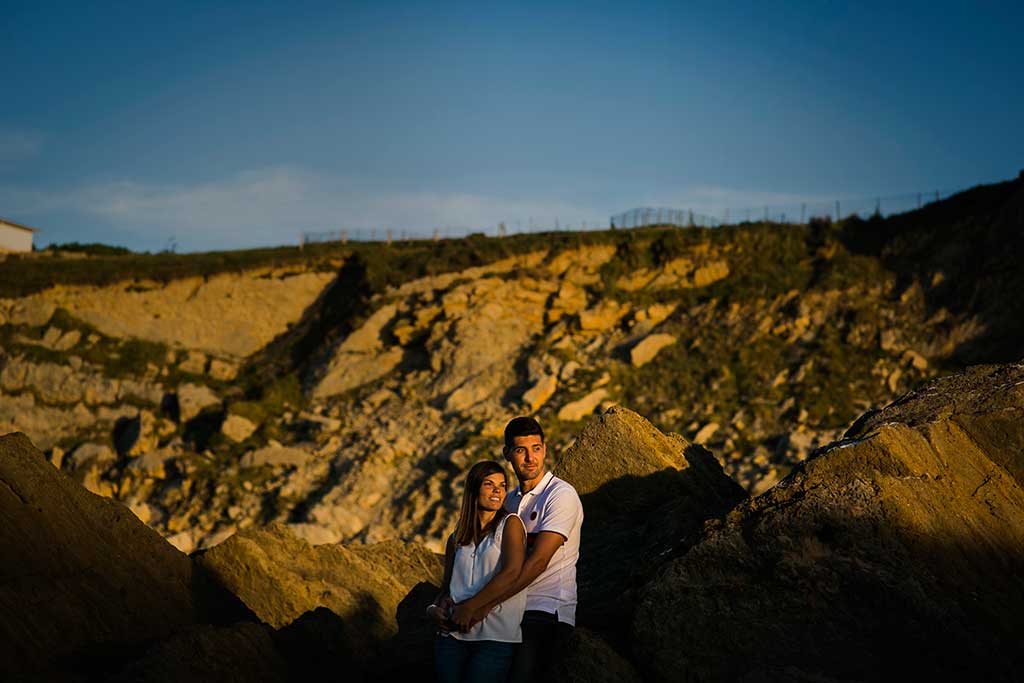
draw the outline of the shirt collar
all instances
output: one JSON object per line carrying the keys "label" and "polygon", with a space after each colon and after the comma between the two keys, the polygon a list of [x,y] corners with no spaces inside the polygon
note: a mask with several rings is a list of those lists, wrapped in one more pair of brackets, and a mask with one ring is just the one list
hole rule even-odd
{"label": "shirt collar", "polygon": [[524,494],[521,492],[521,485],[519,488],[519,496],[534,495],[541,493],[545,488],[553,477],[552,471],[548,470],[542,478],[540,483],[529,492]]}

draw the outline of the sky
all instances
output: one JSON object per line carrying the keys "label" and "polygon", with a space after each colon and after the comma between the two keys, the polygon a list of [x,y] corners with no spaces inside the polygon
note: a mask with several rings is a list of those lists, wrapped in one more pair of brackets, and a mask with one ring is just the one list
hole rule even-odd
{"label": "sky", "polygon": [[952,191],[1015,177],[1024,166],[1024,51],[1018,46],[1024,6],[1021,2],[580,2],[148,2],[0,2],[0,81],[6,96],[0,110],[0,217],[37,228],[36,243],[99,242],[143,250],[205,251],[298,243],[301,234],[339,230],[421,235],[537,228],[607,225],[610,215],[635,207],[663,206],[734,218],[745,208],[857,200],[921,192]]}

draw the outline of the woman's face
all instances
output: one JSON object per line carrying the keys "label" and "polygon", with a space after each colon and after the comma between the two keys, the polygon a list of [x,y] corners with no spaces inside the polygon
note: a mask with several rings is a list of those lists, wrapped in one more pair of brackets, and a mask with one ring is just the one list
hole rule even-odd
{"label": "woman's face", "polygon": [[484,478],[480,486],[478,497],[478,506],[486,510],[493,511],[497,511],[501,509],[507,490],[507,485],[505,476],[500,473],[493,473]]}

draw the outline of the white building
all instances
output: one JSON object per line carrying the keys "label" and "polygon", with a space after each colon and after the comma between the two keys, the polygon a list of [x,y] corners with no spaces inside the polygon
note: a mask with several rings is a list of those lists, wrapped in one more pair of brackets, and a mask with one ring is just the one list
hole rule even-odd
{"label": "white building", "polygon": [[0,218],[0,252],[31,252],[33,248],[33,235],[38,230]]}

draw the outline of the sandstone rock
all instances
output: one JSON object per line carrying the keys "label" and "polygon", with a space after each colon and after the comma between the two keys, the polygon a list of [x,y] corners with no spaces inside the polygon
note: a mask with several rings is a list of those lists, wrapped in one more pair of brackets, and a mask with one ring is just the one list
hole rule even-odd
{"label": "sandstone rock", "polygon": [[65,454],[65,450],[55,445],[51,450],[48,456],[49,462],[58,470],[62,469]]}
{"label": "sandstone rock", "polygon": [[59,351],[67,351],[74,347],[81,340],[81,332],[78,330],[69,330],[61,335],[60,339],[56,341],[53,345],[54,350]]}
{"label": "sandstone rock", "polygon": [[115,426],[113,437],[116,450],[122,456],[133,457],[149,452],[157,448],[160,436],[157,417],[150,411],[141,409],[133,418],[121,418]]}
{"label": "sandstone rock", "polygon": [[581,312],[579,316],[580,328],[587,332],[603,332],[618,324],[621,319],[629,312],[629,306],[612,300],[604,300],[594,307]]}
{"label": "sandstone rock", "polygon": [[284,526],[276,525],[263,530],[247,529],[198,556],[197,563],[237,596],[259,619],[275,628],[287,626],[307,612],[323,606],[341,618],[343,634],[356,656],[364,660],[377,653],[380,643],[397,634],[398,630],[394,615],[403,599],[422,581],[439,585],[443,568],[441,558],[414,544],[392,542],[373,545],[330,545],[314,547],[292,535]]}
{"label": "sandstone rock", "polygon": [[606,389],[600,388],[592,391],[583,397],[577,400],[564,405],[557,414],[557,419],[565,421],[577,421],[592,413],[597,406],[610,394]]}
{"label": "sandstone rock", "polygon": [[528,408],[530,413],[534,413],[553,396],[557,388],[557,378],[552,375],[547,375],[542,377],[528,390],[523,394],[522,399]]}
{"label": "sandstone rock", "polygon": [[904,352],[903,357],[904,361],[909,361],[914,368],[920,371],[923,371],[927,369],[929,365],[928,360],[920,354],[915,351],[909,349]]}
{"label": "sandstone rock", "polygon": [[644,590],[637,606],[633,641],[650,680],[735,680],[750,676],[793,679],[876,680],[909,677],[919,679],[1014,679],[1021,661],[1017,649],[1004,647],[1019,634],[1024,608],[1024,490],[1024,365],[983,366],[931,383],[881,411],[865,415],[848,431],[846,439],[822,450],[769,491],[734,510],[724,522],[709,527],[698,544],[666,566]]}
{"label": "sandstone rock", "polygon": [[595,272],[603,265],[614,257],[616,249],[613,245],[596,245],[566,250],[552,256],[547,266],[549,271],[554,275],[560,275],[566,273],[571,267],[575,266],[585,272]]}
{"label": "sandstone rock", "polygon": [[0,300],[0,310],[7,322],[13,325],[22,325],[34,327],[40,327],[48,323],[56,309],[54,304],[32,297],[12,300],[10,299]]}
{"label": "sandstone rock", "polygon": [[559,374],[559,378],[563,381],[567,381],[572,379],[576,372],[581,367],[579,363],[573,360],[569,360],[562,368]]}
{"label": "sandstone rock", "polygon": [[167,462],[179,458],[181,454],[170,448],[166,448],[148,452],[132,460],[125,469],[129,472],[153,479],[167,479]]}
{"label": "sandstone rock", "polygon": [[461,285],[449,295],[461,294],[467,302],[464,311],[454,318],[435,325],[426,344],[430,355],[431,369],[436,373],[432,391],[439,396],[447,395],[447,409],[461,412],[483,401],[499,397],[502,391],[515,383],[515,364],[520,354],[534,335],[543,332],[544,298],[531,295],[529,289],[517,282],[491,278],[485,287]]}
{"label": "sandstone rock", "polygon": [[237,443],[244,441],[255,432],[258,426],[246,418],[239,415],[229,414],[221,425],[221,432],[228,438]]}
{"label": "sandstone rock", "polygon": [[648,323],[652,328],[667,319],[677,308],[679,304],[671,303],[664,304],[653,304],[645,309],[638,310],[635,317],[637,323]]}
{"label": "sandstone rock", "polygon": [[648,287],[655,290],[661,290],[680,287],[689,287],[691,284],[688,277],[693,269],[693,263],[689,258],[683,257],[672,260],[664,265],[657,274],[655,278],[649,283]]}
{"label": "sandstone rock", "polygon": [[694,443],[701,444],[707,443],[719,429],[720,425],[715,422],[710,422],[702,427],[696,434],[694,437]]}
{"label": "sandstone rock", "polygon": [[75,448],[75,449],[67,459],[68,466],[73,471],[77,470],[87,465],[105,466],[113,463],[117,461],[117,454],[109,446],[92,443],[84,443]]}
{"label": "sandstone rock", "polygon": [[192,623],[194,615],[189,559],[172,548],[120,504],[92,495],[52,467],[22,434],[0,437],[0,511],[5,522],[0,525],[0,544],[4,549],[0,563],[3,608],[0,612],[0,676],[8,680],[35,678],[30,673],[84,658],[105,647],[144,643],[167,635]]}
{"label": "sandstone rock", "polygon": [[244,468],[267,465],[272,466],[300,466],[306,463],[311,455],[308,451],[298,448],[278,446],[269,446],[250,452],[243,456],[240,461],[240,466]]}
{"label": "sandstone rock", "polygon": [[674,344],[677,340],[675,336],[667,334],[650,334],[630,349],[630,358],[631,362],[634,367],[640,367],[653,359],[659,351],[668,346]]}
{"label": "sandstone rock", "polygon": [[727,277],[730,272],[727,262],[719,260],[707,264],[697,268],[694,272],[693,277],[694,287],[705,287]]}
{"label": "sandstone rock", "polygon": [[25,393],[15,396],[0,394],[0,434],[16,431],[25,432],[38,447],[44,449],[52,447],[63,438],[74,436],[95,423],[95,417],[91,411],[83,405],[78,405],[71,409],[54,407],[38,404],[31,393]]}
{"label": "sandstone rock", "polygon": [[340,394],[386,376],[400,364],[403,358],[403,350],[399,347],[393,347],[378,354],[366,353],[338,353],[332,360],[324,376],[314,389],[313,398],[321,399]]}
{"label": "sandstone rock", "polygon": [[395,316],[397,308],[393,303],[382,307],[373,313],[362,326],[355,330],[344,340],[339,349],[339,353],[373,353],[383,349],[383,343],[381,337],[382,330]]}
{"label": "sandstone rock", "polygon": [[648,286],[654,279],[657,273],[645,268],[642,268],[619,277],[615,283],[616,288],[620,289],[627,292],[635,292]]}
{"label": "sandstone rock", "polygon": [[886,379],[886,384],[891,392],[894,393],[898,392],[900,380],[903,374],[901,369],[897,368],[890,373]]}
{"label": "sandstone rock", "polygon": [[724,474],[714,457],[699,446],[692,446],[676,434],[665,435],[638,414],[619,406],[591,419],[561,459],[554,473],[573,484],[582,498],[585,516],[578,579],[580,587],[579,616],[586,624],[618,631],[632,610],[632,591],[638,580],[658,562],[658,558],[695,534],[706,519],[722,514],[745,497],[744,491]]}
{"label": "sandstone rock", "polygon": [[176,393],[179,409],[179,421],[184,424],[199,414],[203,409],[220,403],[220,399],[208,386],[191,383],[184,383],[177,388]]}
{"label": "sandstone rock", "polygon": [[196,544],[193,532],[190,530],[185,530],[169,536],[166,540],[169,544],[181,552],[187,554],[191,553],[195,549]]}
{"label": "sandstone rock", "polygon": [[552,301],[546,315],[547,321],[550,325],[566,315],[573,315],[587,307],[587,295],[585,290],[570,281],[566,280],[561,283],[557,294]]}
{"label": "sandstone rock", "polygon": [[239,274],[227,273],[204,277],[185,278],[167,283],[152,283],[152,288],[140,288],[137,283],[120,283],[104,287],[82,286],[59,286],[18,300],[14,305],[12,322],[38,326],[46,323],[57,306],[65,308],[76,318],[94,326],[107,337],[124,338],[134,337],[172,346],[237,357],[245,357],[262,348],[296,322],[333,278],[333,273],[320,272],[292,273],[290,277],[281,277],[282,271],[261,269]]}
{"label": "sandstone rock", "polygon": [[210,360],[209,372],[209,376],[215,380],[224,381],[230,381],[236,378],[238,371],[238,365],[218,358],[214,358]]}
{"label": "sandstone rock", "polygon": [[197,375],[201,375],[205,374],[208,359],[206,355],[199,351],[192,350],[187,352],[185,359],[178,364],[178,369],[183,372]]}

